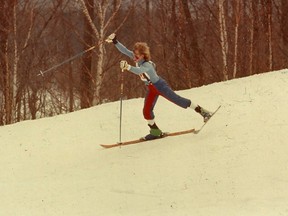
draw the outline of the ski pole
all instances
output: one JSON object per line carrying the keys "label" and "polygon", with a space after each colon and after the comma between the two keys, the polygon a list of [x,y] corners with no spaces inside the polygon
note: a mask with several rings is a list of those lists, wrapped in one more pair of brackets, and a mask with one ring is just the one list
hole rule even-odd
{"label": "ski pole", "polygon": [[122,108],[123,110],[122,105],[123,97],[124,79],[124,69],[122,69],[121,74],[120,80],[121,84],[120,89],[120,117],[119,132],[119,143],[122,143]]}
{"label": "ski pole", "polygon": [[69,62],[77,58],[94,49],[100,45],[105,41],[103,40],[101,40],[98,44],[91,47],[75,55],[68,59],[67,59],[64,61],[44,71],[42,71],[40,70],[39,74],[36,75],[39,76],[41,75],[44,76],[44,74],[49,72]]}

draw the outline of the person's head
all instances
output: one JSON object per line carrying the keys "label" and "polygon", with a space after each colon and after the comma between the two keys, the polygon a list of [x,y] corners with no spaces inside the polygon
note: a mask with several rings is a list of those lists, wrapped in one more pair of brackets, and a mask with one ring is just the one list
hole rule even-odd
{"label": "person's head", "polygon": [[136,44],[135,42],[133,53],[134,51],[134,56],[133,60],[136,62],[137,62],[143,59],[146,61],[150,61],[150,50],[148,45],[146,44],[148,43],[142,42],[137,42]]}

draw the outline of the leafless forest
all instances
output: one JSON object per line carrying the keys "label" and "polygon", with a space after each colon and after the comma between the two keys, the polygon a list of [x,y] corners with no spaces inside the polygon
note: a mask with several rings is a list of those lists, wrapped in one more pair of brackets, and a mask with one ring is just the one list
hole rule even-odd
{"label": "leafless forest", "polygon": [[[127,58],[119,53],[114,46],[103,42],[106,37],[113,32],[117,32],[117,38],[130,49],[136,41],[144,41],[149,44],[153,60],[156,64],[159,75],[166,79],[175,90],[185,89],[283,68],[287,68],[288,60],[288,0],[100,0],[2,0],[0,8],[0,126],[29,119],[33,119],[65,113],[119,99],[120,75],[119,61]],[[144,97],[145,87],[138,77],[129,73],[125,73],[124,94],[126,98]],[[80,56],[58,67],[54,66],[80,53]],[[94,46],[94,50],[81,54],[81,52]],[[40,71],[46,71],[51,68],[49,72],[39,76]]]}

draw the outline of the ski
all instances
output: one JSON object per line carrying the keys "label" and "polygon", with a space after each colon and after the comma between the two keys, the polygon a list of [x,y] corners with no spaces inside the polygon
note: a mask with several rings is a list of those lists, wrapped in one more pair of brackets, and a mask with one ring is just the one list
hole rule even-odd
{"label": "ski", "polygon": [[200,132],[204,127],[210,120],[218,111],[221,107],[221,105],[219,105],[217,109],[213,112],[211,116],[199,129],[194,131],[195,134],[201,133]]}
{"label": "ski", "polygon": [[150,140],[146,140],[142,138],[134,140],[119,143],[111,144],[101,144],[102,147],[107,148],[120,147],[128,145],[140,143],[145,142],[152,141],[165,138],[165,137],[174,136],[182,135],[191,133],[195,133],[195,129],[188,129],[190,130],[186,130],[174,132],[165,132],[162,137],[160,137],[156,139]]}
{"label": "ski", "polygon": [[144,142],[157,140],[160,139],[171,136],[175,136],[192,133],[197,134],[199,133],[210,120],[218,111],[221,107],[221,104],[212,114],[210,118],[197,130],[193,129],[186,130],[174,132],[165,132],[162,137],[160,137],[156,139],[150,140],[146,140],[142,138],[128,141],[119,143],[109,144],[100,144],[102,147],[107,148],[120,147],[128,145],[136,144]]}

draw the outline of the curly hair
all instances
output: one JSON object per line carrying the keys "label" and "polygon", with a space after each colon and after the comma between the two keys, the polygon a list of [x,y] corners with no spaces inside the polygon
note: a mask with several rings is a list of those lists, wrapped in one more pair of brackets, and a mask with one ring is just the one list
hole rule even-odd
{"label": "curly hair", "polygon": [[136,43],[135,43],[134,47],[134,51],[137,50],[138,50],[139,54],[144,55],[144,59],[145,61],[149,61],[151,60],[150,49],[148,45],[146,44],[148,43],[142,42],[138,42]]}

